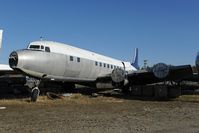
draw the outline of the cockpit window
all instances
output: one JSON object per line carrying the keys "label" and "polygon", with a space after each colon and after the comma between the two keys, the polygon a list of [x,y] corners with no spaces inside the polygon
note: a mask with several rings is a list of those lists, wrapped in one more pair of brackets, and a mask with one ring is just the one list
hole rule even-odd
{"label": "cockpit window", "polygon": [[33,49],[40,49],[40,45],[30,45],[30,47],[28,48]]}
{"label": "cockpit window", "polygon": [[48,52],[50,52],[50,48],[49,47],[45,47],[45,51]]}
{"label": "cockpit window", "polygon": [[46,47],[42,45],[30,45],[28,48],[28,49],[40,51],[50,52],[50,47]]}

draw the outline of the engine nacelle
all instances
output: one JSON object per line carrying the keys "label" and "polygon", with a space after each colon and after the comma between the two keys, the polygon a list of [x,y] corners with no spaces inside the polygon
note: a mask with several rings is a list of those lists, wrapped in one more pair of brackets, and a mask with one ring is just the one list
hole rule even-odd
{"label": "engine nacelle", "polygon": [[166,78],[169,74],[169,68],[166,64],[162,63],[157,63],[159,64],[154,65],[152,69],[152,71],[155,77],[160,78],[158,79]]}
{"label": "engine nacelle", "polygon": [[118,87],[122,87],[127,85],[128,83],[127,75],[126,74],[125,70],[124,70],[120,68],[116,68],[112,71],[111,75],[112,83],[113,86]]}

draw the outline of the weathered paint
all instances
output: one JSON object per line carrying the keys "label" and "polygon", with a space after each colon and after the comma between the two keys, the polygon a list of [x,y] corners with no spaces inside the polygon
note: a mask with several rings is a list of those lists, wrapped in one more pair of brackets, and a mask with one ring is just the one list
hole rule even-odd
{"label": "weathered paint", "polygon": [[[111,73],[112,72],[114,67],[112,68],[111,69],[111,65],[116,66],[123,68],[123,64],[122,61],[118,60],[108,57],[92,52],[78,48],[68,45],[61,44],[61,43],[45,41],[36,41],[38,42],[33,42],[27,47],[29,48],[31,44],[32,45],[41,45],[45,47],[50,47],[50,52],[41,51],[29,49],[24,50],[15,51],[17,54],[17,59],[18,61],[16,66],[13,66],[10,64],[12,68],[16,68],[21,70],[29,75],[40,78],[48,78],[57,80],[70,81],[93,81],[97,79],[99,77],[104,76]],[[131,71],[136,70],[133,66],[131,66],[130,62],[124,62],[126,72],[127,71]],[[110,64],[109,68],[105,67],[103,63]],[[73,56],[73,61],[70,61],[70,56]],[[80,62],[77,61],[77,58],[80,58]],[[98,63],[98,65],[95,64],[96,60]],[[12,53],[10,57],[11,59],[12,57]],[[102,66],[100,66],[100,63],[102,63]]]}

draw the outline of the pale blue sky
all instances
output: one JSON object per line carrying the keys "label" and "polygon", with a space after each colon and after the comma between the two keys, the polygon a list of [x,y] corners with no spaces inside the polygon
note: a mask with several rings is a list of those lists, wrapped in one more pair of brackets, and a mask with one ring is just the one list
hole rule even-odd
{"label": "pale blue sky", "polygon": [[0,63],[7,63],[10,52],[14,50],[26,48],[29,42],[37,40],[42,36],[47,40],[51,40],[69,44],[122,60],[131,61],[134,54],[134,48],[139,47],[139,63],[142,67],[144,59],[148,59],[150,64],[161,62],[174,65],[189,64],[194,64],[196,54],[199,49],[199,0],[0,0],[0,29],[4,29],[3,46],[0,55]]}

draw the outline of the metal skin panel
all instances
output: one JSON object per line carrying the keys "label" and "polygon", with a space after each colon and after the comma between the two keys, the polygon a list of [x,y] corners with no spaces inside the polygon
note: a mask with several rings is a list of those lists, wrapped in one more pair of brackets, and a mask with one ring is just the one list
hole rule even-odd
{"label": "metal skin panel", "polygon": [[[37,74],[34,75],[34,71],[36,73],[42,73],[42,76],[47,75],[63,76],[65,72],[66,64],[65,59],[66,61],[66,56],[59,54],[50,53],[46,52],[39,51],[25,50],[20,50],[22,51],[17,51],[18,57],[18,63],[16,67],[21,70],[24,71],[28,72],[28,70],[32,71],[31,75],[35,76],[36,77],[39,75]],[[39,78],[41,78],[40,76]]]}
{"label": "metal skin panel", "polygon": [[[143,84],[161,82],[167,79],[170,80],[174,80],[179,79],[179,76],[182,77],[192,74],[190,66],[185,66],[181,67],[181,66],[170,69],[170,74],[165,78],[161,79],[161,80],[154,76],[153,72],[143,72],[139,73],[134,71],[137,69],[131,66],[130,62],[124,62],[91,52],[67,45],[65,46],[59,43],[53,42],[40,41],[38,42],[34,42],[30,44],[35,44],[41,45],[44,47],[49,47],[51,52],[40,51],[36,49],[33,50],[31,49],[20,50],[15,52],[12,52],[9,58],[9,63],[11,68],[20,70],[29,75],[37,78],[44,79],[67,82],[82,83],[86,83],[91,82],[98,83],[97,86],[103,87],[107,86],[111,87],[112,81],[110,77],[113,70],[113,67],[111,70],[110,65],[114,65],[127,71],[127,79],[130,85],[136,84],[140,85]],[[104,65],[100,66],[100,62],[102,63],[106,63],[106,68]],[[70,61],[70,56],[73,56],[73,61]],[[80,58],[80,62],[77,61],[77,58]],[[128,83],[124,82],[123,86]],[[107,64],[109,64],[109,68],[107,68]]]}
{"label": "metal skin panel", "polygon": [[73,57],[73,61],[70,61],[70,56],[65,54],[66,55],[60,54],[47,52],[31,50],[19,50],[21,51],[16,51],[18,59],[18,64],[13,68],[18,69],[31,76],[39,78],[50,79],[62,81],[78,82],[87,81],[95,81],[100,75],[104,75],[108,74],[112,72],[112,69],[110,69],[98,66],[95,66],[95,61],[90,60],[82,58],[80,58],[80,62],[77,62],[77,57]]}
{"label": "metal skin panel", "polygon": [[[24,50],[15,51],[10,54],[9,61],[10,67],[14,69],[18,69],[22,71],[26,74],[30,76],[44,80],[50,80],[67,82],[82,83],[96,83],[99,77],[105,77],[113,72],[113,66],[111,70],[111,65],[123,68],[125,66],[125,71],[132,71],[137,70],[131,64],[130,62],[125,62],[105,56],[89,51],[75,47],[65,44],[49,41],[37,41],[29,44],[28,48]],[[30,49],[32,45],[38,46],[42,46],[44,49]],[[45,52],[45,46],[50,48],[50,52]],[[73,61],[70,61],[70,56],[73,56]],[[77,61],[77,58],[80,58],[80,62]],[[106,82],[106,86],[111,83]],[[96,60],[98,63],[97,65],[95,64]],[[104,67],[104,63],[106,63],[106,67]],[[109,64],[109,68],[107,68],[107,64]],[[99,82],[104,84],[104,81]],[[99,64],[102,63],[102,66]]]}
{"label": "metal skin panel", "polygon": [[[76,57],[81,57],[81,58],[93,61],[103,62],[103,63],[115,65],[121,67],[123,67],[122,63],[121,63],[122,61],[109,57],[92,52],[87,50],[81,49],[80,48],[65,44],[51,41],[34,41],[29,44],[28,49],[30,46],[31,45],[41,45],[50,47],[52,53],[62,54],[66,55],[70,55]],[[130,62],[124,62],[126,67],[127,72],[128,71],[133,70],[138,70],[132,66]]]}

